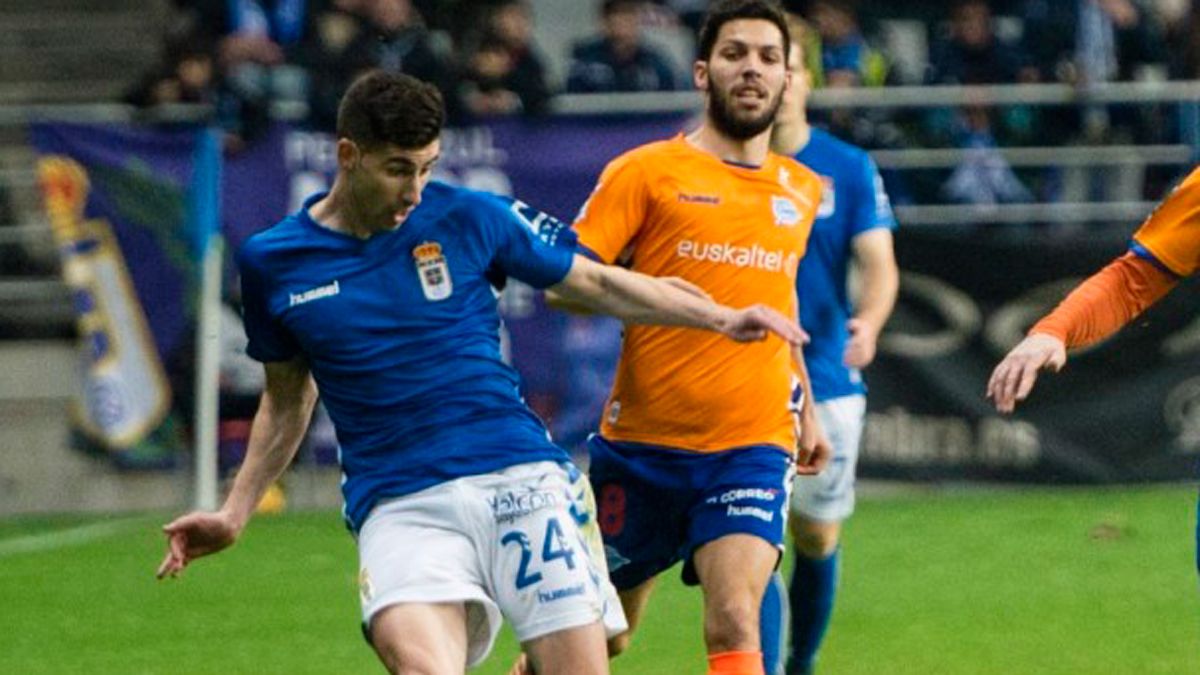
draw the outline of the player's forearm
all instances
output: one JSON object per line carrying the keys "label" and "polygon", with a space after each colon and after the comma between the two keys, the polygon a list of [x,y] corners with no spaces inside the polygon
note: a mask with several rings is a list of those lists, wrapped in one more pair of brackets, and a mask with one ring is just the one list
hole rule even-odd
{"label": "player's forearm", "polygon": [[856,302],[855,317],[868,323],[878,336],[894,309],[899,287],[899,275],[897,267],[893,264],[865,265],[861,273],[861,289]]}
{"label": "player's forearm", "polygon": [[285,396],[272,396],[270,392],[264,394],[252,426],[245,459],[235,478],[234,484],[222,508],[233,517],[240,530],[249,519],[262,496],[270,486],[286,469],[295,455],[307,429],[316,398],[315,389],[307,385],[301,390]]}
{"label": "player's forearm", "polygon": [[1112,335],[1177,285],[1178,279],[1155,267],[1153,263],[1130,253],[1119,258],[1085,281],[1065,298],[1051,313],[1036,324],[1029,332],[1051,335],[1063,341],[1068,348],[1090,345]]}
{"label": "player's forearm", "polygon": [[578,256],[576,262],[566,280],[552,289],[559,297],[569,303],[580,305],[592,311],[610,315],[631,323],[683,326],[721,331],[732,319],[733,311],[706,298],[690,293],[662,280],[613,266],[602,265]]}

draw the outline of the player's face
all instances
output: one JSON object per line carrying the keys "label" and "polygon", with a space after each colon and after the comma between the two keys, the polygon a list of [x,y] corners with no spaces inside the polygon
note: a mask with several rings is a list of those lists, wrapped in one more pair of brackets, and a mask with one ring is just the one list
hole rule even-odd
{"label": "player's face", "polygon": [[776,117],[776,122],[780,124],[793,122],[798,120],[807,102],[807,97],[810,90],[810,78],[804,62],[802,48],[794,42],[789,51],[788,70],[791,76],[790,86],[784,91],[782,103]]}
{"label": "player's face", "polygon": [[435,140],[427,146],[417,149],[408,149],[389,144],[367,150],[360,150],[347,171],[357,205],[371,221],[382,227],[394,227],[400,225],[421,201],[421,193],[432,176],[432,172],[440,154],[440,141]]}
{"label": "player's face", "polygon": [[778,27],[770,21],[759,19],[739,19],[724,24],[720,29],[709,60],[696,62],[694,70],[695,85],[708,94],[707,111],[709,119],[718,130],[731,138],[745,140],[755,137],[769,129],[779,108],[783,93],[790,80],[783,48],[783,37]]}

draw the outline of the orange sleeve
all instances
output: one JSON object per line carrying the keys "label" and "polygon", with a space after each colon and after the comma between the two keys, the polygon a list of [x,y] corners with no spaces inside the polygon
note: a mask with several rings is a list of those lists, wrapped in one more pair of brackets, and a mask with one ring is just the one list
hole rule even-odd
{"label": "orange sleeve", "polygon": [[1064,299],[1051,313],[1036,324],[1029,332],[1047,334],[1061,339],[1068,348],[1085,346],[1099,341],[1114,333],[1172,289],[1180,279],[1159,268],[1150,261],[1132,253],[1127,253],[1087,279]]}
{"label": "orange sleeve", "polygon": [[1181,184],[1171,192],[1133,235],[1135,247],[1141,247],[1165,267],[1181,277],[1190,276],[1200,268],[1200,167],[1190,173]]}
{"label": "orange sleeve", "polygon": [[622,156],[610,163],[605,169],[591,195],[580,211],[574,226],[580,244],[603,262],[610,264],[617,260],[637,234],[647,214],[649,199],[649,187],[643,169],[627,156]]}

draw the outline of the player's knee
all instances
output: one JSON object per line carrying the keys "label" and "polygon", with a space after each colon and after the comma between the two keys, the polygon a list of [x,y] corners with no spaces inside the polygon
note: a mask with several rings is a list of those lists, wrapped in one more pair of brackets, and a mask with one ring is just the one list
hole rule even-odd
{"label": "player's knee", "polygon": [[817,560],[826,558],[836,551],[840,536],[840,528],[833,526],[826,526],[816,528],[794,527],[792,533],[795,546],[798,553],[808,558]]}
{"label": "player's knee", "polygon": [[705,623],[705,641],[709,653],[755,649],[759,649],[758,626],[758,604],[747,599],[731,599],[719,604],[706,608]]}

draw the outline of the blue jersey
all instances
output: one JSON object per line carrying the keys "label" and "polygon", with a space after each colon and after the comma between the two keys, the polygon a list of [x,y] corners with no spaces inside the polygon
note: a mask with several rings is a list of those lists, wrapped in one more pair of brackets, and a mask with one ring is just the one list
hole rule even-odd
{"label": "blue jersey", "polygon": [[812,339],[803,349],[815,399],[821,401],[848,395],[866,393],[860,372],[843,364],[844,353],[849,336],[847,323],[851,316],[851,308],[847,293],[848,264],[852,254],[851,242],[858,235],[876,228],[895,229],[896,223],[882,181],[873,162],[865,151],[837,139],[824,131],[813,128],[809,143],[794,157],[819,175],[823,184],[822,200],[811,233],[806,254],[798,267],[797,286],[801,324]]}
{"label": "blue jersey", "polygon": [[490,472],[519,463],[568,458],[550,439],[541,421],[522,403],[517,374],[501,360],[496,286],[508,275],[541,289],[564,279],[574,259],[572,245],[550,246],[536,235],[548,224],[530,217],[528,206],[432,181],[424,190],[421,201],[401,227],[361,240],[314,223],[307,210],[324,195],[310,196],[300,211],[249,239],[239,253],[248,354],[261,362],[278,362],[300,357],[307,361],[338,434],[347,524],[356,532],[378,500],[404,495],[456,478]]}

